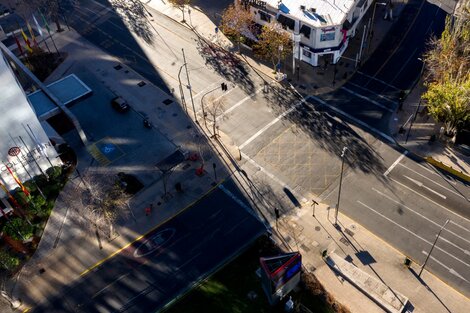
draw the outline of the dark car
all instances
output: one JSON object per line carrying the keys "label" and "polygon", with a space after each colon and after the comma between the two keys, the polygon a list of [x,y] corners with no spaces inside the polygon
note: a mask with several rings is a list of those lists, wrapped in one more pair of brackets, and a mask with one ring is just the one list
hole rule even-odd
{"label": "dark car", "polygon": [[111,100],[112,107],[117,111],[120,112],[125,112],[129,111],[130,107],[130,105],[121,97],[116,97]]}

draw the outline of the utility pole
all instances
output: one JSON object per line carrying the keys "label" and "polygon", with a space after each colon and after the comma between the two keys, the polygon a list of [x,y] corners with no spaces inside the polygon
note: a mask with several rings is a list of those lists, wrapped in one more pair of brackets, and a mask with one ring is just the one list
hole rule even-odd
{"label": "utility pole", "polygon": [[188,88],[190,93],[190,97],[193,109],[195,121],[198,125],[199,123],[197,119],[197,118],[195,106],[193,98],[192,89],[190,82],[189,74],[187,66],[187,64],[185,56],[184,49],[182,48],[183,59],[184,61],[186,73],[188,84]]}
{"label": "utility pole", "polygon": [[442,231],[449,222],[451,220],[447,219],[446,221],[439,231],[433,244],[429,253],[428,253],[424,263],[421,268],[420,273],[419,271],[418,277],[421,277],[421,275],[424,269],[431,254],[439,238]]}
{"label": "utility pole", "polygon": [[338,214],[340,202],[341,191],[343,174],[344,164],[345,154],[348,149],[347,147],[344,147],[342,151],[341,157],[342,159],[341,170],[340,179],[338,196],[335,214],[335,226],[337,226]]}

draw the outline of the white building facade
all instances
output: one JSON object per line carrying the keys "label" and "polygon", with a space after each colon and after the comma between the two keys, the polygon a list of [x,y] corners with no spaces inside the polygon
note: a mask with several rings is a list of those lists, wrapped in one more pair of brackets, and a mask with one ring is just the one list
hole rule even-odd
{"label": "white building facade", "polygon": [[371,4],[373,0],[241,0],[241,3],[250,9],[257,24],[264,25],[274,21],[280,23],[284,29],[292,34],[294,42],[294,57],[315,66],[323,65],[319,63],[320,56],[328,63],[336,64],[348,46],[350,38],[354,37],[359,23]]}
{"label": "white building facade", "polygon": [[[21,183],[26,181],[37,175],[44,173],[50,166],[62,164],[56,152],[40,123],[26,95],[11,68],[2,53],[0,51],[0,182],[6,189],[11,190],[19,186],[15,180],[15,175]],[[0,197],[6,197],[3,187],[0,190]]]}

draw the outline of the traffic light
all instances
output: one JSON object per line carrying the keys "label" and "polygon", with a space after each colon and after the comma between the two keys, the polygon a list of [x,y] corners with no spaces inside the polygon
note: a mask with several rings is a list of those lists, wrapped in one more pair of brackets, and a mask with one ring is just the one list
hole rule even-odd
{"label": "traffic light", "polygon": [[226,83],[221,83],[221,87],[222,91],[227,91],[228,89],[228,87]]}

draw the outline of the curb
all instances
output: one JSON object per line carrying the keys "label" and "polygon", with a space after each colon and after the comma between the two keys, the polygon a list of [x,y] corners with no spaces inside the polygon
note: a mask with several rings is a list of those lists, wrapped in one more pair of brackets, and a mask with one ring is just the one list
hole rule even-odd
{"label": "curb", "polygon": [[437,167],[444,171],[445,171],[469,183],[470,183],[470,176],[467,175],[460,171],[454,169],[454,168],[434,159],[434,158],[427,156],[429,157],[424,157],[424,160],[432,165]]}

